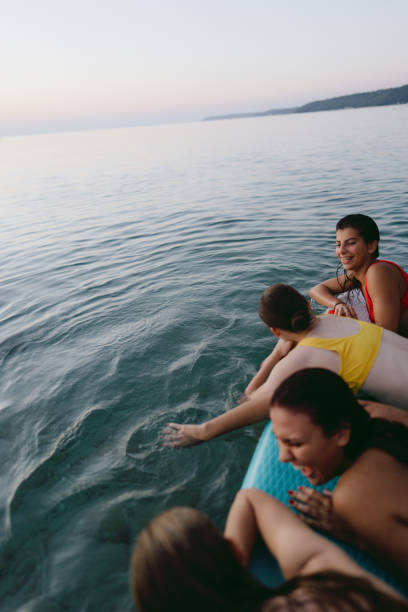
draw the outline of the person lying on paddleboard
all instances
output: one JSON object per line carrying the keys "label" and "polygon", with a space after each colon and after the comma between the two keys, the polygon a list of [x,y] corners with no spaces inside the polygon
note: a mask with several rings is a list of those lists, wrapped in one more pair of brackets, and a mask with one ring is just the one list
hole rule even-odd
{"label": "person lying on paddleboard", "polygon": [[[245,489],[238,492],[229,513],[223,535],[207,517],[193,508],[175,507],[154,518],[141,533],[134,547],[131,563],[130,578],[133,597],[140,612],[172,612],[176,610],[200,612],[256,612],[321,610],[374,612],[386,610],[392,612],[408,610],[408,606],[390,587],[361,568],[338,546],[313,531],[276,499],[257,489]],[[247,569],[254,542],[258,532],[277,560],[287,582],[274,588],[265,587],[253,577]]]}
{"label": "person lying on paddleboard", "polygon": [[188,425],[169,423],[164,430],[164,445],[169,446],[187,446],[203,442],[230,431],[268,418],[270,398],[280,383],[291,374],[306,367],[322,367],[339,374],[356,394],[360,390],[379,401],[408,410],[408,396],[406,386],[408,378],[408,339],[373,324],[348,318],[329,315],[314,316],[305,297],[288,285],[278,284],[267,288],[260,298],[259,307],[260,317],[278,338],[296,345],[273,368],[265,382],[247,400],[225,413],[199,425]]}
{"label": "person lying on paddleboard", "polygon": [[357,287],[361,289],[365,299],[370,321],[404,336],[408,336],[408,274],[399,266],[393,262],[378,259],[380,237],[378,227],[373,219],[366,215],[360,214],[352,214],[344,217],[336,224],[336,254],[344,271],[344,273],[314,286],[310,291],[310,297],[318,303],[333,309],[333,314],[341,316],[347,316],[356,318],[356,313],[352,305],[345,299],[340,299],[336,296]]}
{"label": "person lying on paddleboard", "polygon": [[[322,494],[308,487],[288,492],[292,497],[290,503],[303,514],[308,523],[360,548],[373,556],[407,584],[408,578],[408,426],[408,413],[381,405],[365,406],[372,412],[373,417],[359,404],[346,384],[340,377],[326,369],[312,368],[298,371],[281,383],[272,396],[270,411],[273,432],[278,442],[280,461],[290,463],[304,475],[313,486],[324,484],[336,476],[340,477],[334,492]],[[388,415],[377,419],[377,415]]]}

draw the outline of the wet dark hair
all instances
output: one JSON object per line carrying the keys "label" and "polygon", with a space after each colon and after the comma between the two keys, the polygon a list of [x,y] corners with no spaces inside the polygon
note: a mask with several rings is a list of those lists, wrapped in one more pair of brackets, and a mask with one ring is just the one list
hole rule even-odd
{"label": "wet dark hair", "polygon": [[359,612],[378,612],[385,610],[392,612],[402,612],[408,608],[392,597],[379,592],[365,579],[352,577],[331,571],[296,577],[275,588],[269,588],[258,582],[238,560],[230,544],[207,517],[193,508],[175,507],[161,514],[151,521],[141,533],[134,547],[131,564],[131,587],[139,612],[167,612],[180,611],[209,612],[287,612],[303,609],[306,602],[314,604],[316,611]]}
{"label": "wet dark hair", "polygon": [[[336,226],[336,231],[351,228],[355,229],[367,244],[375,240],[379,243],[380,237],[378,226],[372,218],[363,214],[350,214],[339,220]],[[352,282],[347,291],[347,303],[349,303],[349,293],[354,289],[361,288],[360,282],[355,278],[349,278],[347,271],[343,271],[341,263],[339,263],[336,272],[340,293],[345,293],[347,281]],[[376,249],[371,256],[373,260],[377,259],[379,255],[379,246],[378,243]],[[344,274],[345,280],[343,284],[339,281],[340,274]]]}
{"label": "wet dark hair", "polygon": [[368,448],[378,448],[388,453],[404,464],[408,463],[408,428],[401,423],[388,421],[386,419],[372,418],[357,401],[349,387],[341,377],[329,370],[321,368],[306,368],[296,372],[283,381],[274,392],[271,401],[271,406],[281,406],[287,410],[308,415],[314,424],[320,426],[326,436],[330,436],[346,426],[350,426],[350,441],[344,449],[345,455],[351,459],[355,459]]}
{"label": "wet dark hair", "polygon": [[309,309],[309,304],[305,297],[292,287],[285,284],[276,284],[267,288],[263,293],[259,301],[259,316],[268,327],[273,327],[294,332],[298,332],[307,330],[311,327],[313,319],[313,315]]}
{"label": "wet dark hair", "polygon": [[[352,228],[356,230],[366,243],[370,243],[376,239],[379,243],[380,237],[378,226],[372,218],[363,214],[350,214],[339,220],[336,226],[336,231],[348,228]],[[373,259],[379,258],[379,249],[378,244],[376,249],[372,255]]]}
{"label": "wet dark hair", "polygon": [[258,612],[303,612],[307,604],[313,604],[313,611],[318,612],[372,612],[385,610],[395,612],[408,611],[408,605],[374,589],[367,579],[348,576],[336,571],[326,571],[307,576],[298,576],[286,582],[275,590],[275,596],[266,601]]}

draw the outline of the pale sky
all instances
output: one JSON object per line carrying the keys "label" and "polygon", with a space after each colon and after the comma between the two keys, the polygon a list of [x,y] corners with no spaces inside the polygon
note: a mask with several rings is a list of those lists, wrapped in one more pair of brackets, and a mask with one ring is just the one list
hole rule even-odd
{"label": "pale sky", "polygon": [[0,0],[0,135],[79,129],[103,128],[197,120],[209,115],[256,111],[296,105],[338,95],[398,86],[408,83],[408,0],[222,0]]}

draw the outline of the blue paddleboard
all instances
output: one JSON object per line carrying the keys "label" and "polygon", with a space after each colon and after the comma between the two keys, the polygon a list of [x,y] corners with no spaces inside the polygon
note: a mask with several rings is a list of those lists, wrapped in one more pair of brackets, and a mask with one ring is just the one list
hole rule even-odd
{"label": "blue paddleboard", "polygon": [[[272,495],[288,506],[288,489],[293,490],[300,486],[312,486],[302,474],[287,463],[281,463],[278,458],[278,446],[269,423],[265,428],[258,443],[243,482],[242,488],[258,488]],[[250,568],[254,575],[261,581],[269,586],[276,586],[284,581],[281,571],[276,561],[263,544],[256,547],[252,556]],[[400,583],[383,568],[376,563],[371,557],[352,547],[336,541],[360,566],[380,578],[408,597],[408,589],[403,587]],[[323,491],[323,489],[334,490],[338,477],[321,486],[312,487],[319,491]]]}

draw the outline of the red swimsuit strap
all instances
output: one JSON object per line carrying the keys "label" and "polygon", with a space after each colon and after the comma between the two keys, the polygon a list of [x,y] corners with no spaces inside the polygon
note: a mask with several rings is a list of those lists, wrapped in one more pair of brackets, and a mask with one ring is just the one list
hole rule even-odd
{"label": "red swimsuit strap", "polygon": [[[378,263],[386,263],[392,265],[398,269],[402,274],[406,282],[407,289],[401,301],[401,306],[402,310],[408,309],[408,275],[399,265],[394,262],[386,260],[374,260],[369,267]],[[364,296],[366,300],[367,307],[369,316],[371,322],[375,323],[374,314],[373,304],[368,292],[367,287],[367,274],[364,280]]]}

